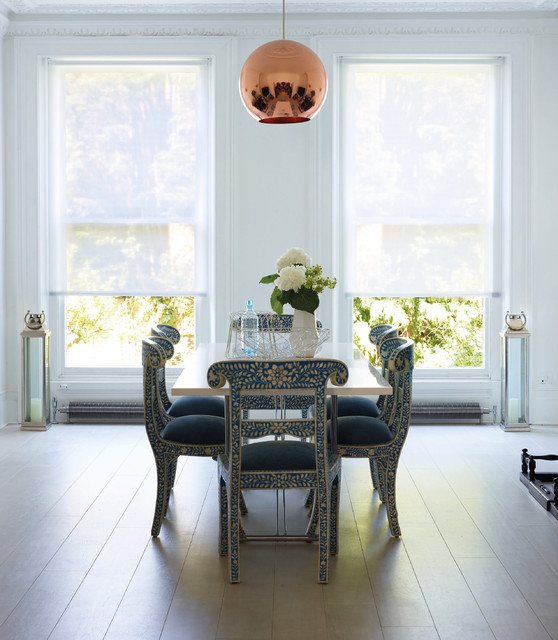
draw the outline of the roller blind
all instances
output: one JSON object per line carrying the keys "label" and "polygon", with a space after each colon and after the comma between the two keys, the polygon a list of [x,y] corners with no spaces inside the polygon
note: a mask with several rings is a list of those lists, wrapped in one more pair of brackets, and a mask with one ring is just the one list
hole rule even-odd
{"label": "roller blind", "polygon": [[360,60],[347,58],[342,60],[341,143],[342,215],[344,223],[347,294],[386,297],[461,296],[489,296],[497,294],[493,274],[494,240],[496,115],[499,107],[498,73],[501,63],[499,59],[423,60]]}
{"label": "roller blind", "polygon": [[208,108],[208,59],[183,61],[90,63],[52,60],[49,67],[50,95],[51,166],[54,174],[50,221],[51,247],[50,281],[52,293],[63,295],[202,295],[206,293],[205,240],[208,203],[207,183],[209,141]]}

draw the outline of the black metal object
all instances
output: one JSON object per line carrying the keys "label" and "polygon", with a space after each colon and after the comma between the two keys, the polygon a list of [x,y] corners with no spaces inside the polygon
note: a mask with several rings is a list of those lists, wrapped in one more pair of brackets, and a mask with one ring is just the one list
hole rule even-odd
{"label": "black metal object", "polygon": [[450,402],[446,403],[420,402],[413,402],[411,412],[411,424],[454,423],[474,420],[481,424],[483,419],[483,415],[491,413],[491,409],[482,408],[480,404],[475,402]]}
{"label": "black metal object", "polygon": [[143,402],[85,402],[69,402],[67,407],[59,407],[58,412],[68,414],[68,422],[104,422],[127,423],[142,423],[144,420],[144,409]]}
{"label": "black metal object", "polygon": [[558,519],[558,471],[552,472],[536,472],[536,460],[558,461],[558,455],[552,454],[535,456],[528,453],[528,449],[524,448],[521,455],[521,466],[520,479],[522,483],[528,487],[530,493],[546,510],[551,512],[554,517]]}

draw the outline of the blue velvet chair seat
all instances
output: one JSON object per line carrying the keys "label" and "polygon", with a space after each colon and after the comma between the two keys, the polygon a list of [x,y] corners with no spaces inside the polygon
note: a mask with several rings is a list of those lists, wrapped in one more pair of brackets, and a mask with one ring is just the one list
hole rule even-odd
{"label": "blue velvet chair seat", "polygon": [[[368,416],[372,418],[376,418],[381,414],[375,402],[369,398],[361,396],[340,396],[338,399],[338,416]],[[327,402],[328,420],[331,416],[331,398],[328,398]]]}
{"label": "blue velvet chair seat", "polygon": [[[391,442],[394,438],[394,434],[390,429],[386,423],[376,418],[372,418],[368,416],[358,416],[344,416],[338,417],[337,424],[337,442],[339,446],[359,446],[368,447]],[[330,429],[330,423],[328,423],[328,433]]]}
{"label": "blue velvet chair seat", "polygon": [[[367,397],[361,396],[338,396],[338,416],[367,416],[372,418],[376,418],[380,415],[380,411],[373,400]],[[331,398],[327,398],[327,419],[331,419],[331,409],[332,403]],[[309,415],[313,416],[313,404],[309,410]]]}
{"label": "blue velvet chair seat", "polygon": [[224,417],[225,405],[223,397],[209,396],[183,396],[174,401],[168,410],[168,414],[172,417],[178,417],[190,415],[207,415]]}
{"label": "blue velvet chair seat", "polygon": [[279,471],[314,470],[316,466],[315,446],[311,443],[307,442],[284,440],[286,441],[263,441],[243,446],[241,456],[241,465],[242,471]]}
{"label": "blue velvet chair seat", "polygon": [[160,434],[163,439],[170,442],[192,445],[216,445],[225,443],[225,421],[223,417],[211,415],[190,415],[175,418],[168,422]]}

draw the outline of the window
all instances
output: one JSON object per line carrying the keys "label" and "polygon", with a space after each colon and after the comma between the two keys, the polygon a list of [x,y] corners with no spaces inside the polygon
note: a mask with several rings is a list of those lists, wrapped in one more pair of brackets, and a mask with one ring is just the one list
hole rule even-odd
{"label": "window", "polygon": [[[479,343],[484,353],[484,331],[490,306],[487,302],[496,290],[494,265],[499,259],[495,230],[497,222],[496,194],[498,81],[500,63],[499,59],[439,59],[411,60],[346,58],[341,63],[344,100],[341,105],[342,198],[341,203],[344,226],[346,292],[355,298],[355,315],[359,307],[372,305],[371,324],[399,315],[401,323],[419,343],[417,365],[432,367],[477,367],[482,360],[477,350],[471,358],[440,358],[439,345],[422,345],[419,341],[436,332],[413,333],[410,318],[399,313],[405,308],[432,314],[432,322],[449,321],[452,307],[467,306],[474,316],[462,314],[475,333],[467,339]],[[386,314],[386,299],[400,299],[398,310]],[[455,331],[462,333],[466,327],[455,326]]]}
{"label": "window", "polygon": [[176,324],[184,334],[180,346],[187,350],[194,348],[195,300],[207,294],[208,194],[209,138],[207,60],[86,62],[54,59],[49,62],[51,156],[50,237],[50,291],[58,300],[57,310],[63,315],[66,340],[65,367],[139,367],[139,341],[156,321]]}

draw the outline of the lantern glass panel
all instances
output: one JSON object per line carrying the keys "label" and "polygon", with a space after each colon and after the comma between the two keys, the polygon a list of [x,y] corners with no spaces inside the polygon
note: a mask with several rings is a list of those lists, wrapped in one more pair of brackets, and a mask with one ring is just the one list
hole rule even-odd
{"label": "lantern glass panel", "polygon": [[510,339],[508,342],[508,419],[510,423],[525,423],[527,411],[526,402],[526,390],[527,386],[526,375],[527,367],[526,340],[522,339]]}
{"label": "lantern glass panel", "polygon": [[43,422],[43,368],[42,364],[43,356],[43,341],[39,339],[24,338],[24,422]]}
{"label": "lantern glass panel", "polygon": [[50,420],[50,387],[49,383],[50,371],[49,355],[50,351],[49,344],[50,332],[41,330],[36,331],[26,330],[22,333],[22,426],[27,425],[46,428]]}
{"label": "lantern glass panel", "polygon": [[529,331],[513,331],[509,330],[501,333],[502,342],[501,349],[501,376],[502,384],[501,407],[501,422],[504,430],[529,430],[529,415],[528,392],[529,385],[528,374],[528,349]]}

